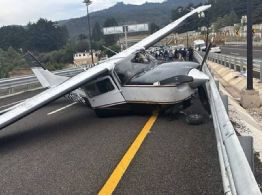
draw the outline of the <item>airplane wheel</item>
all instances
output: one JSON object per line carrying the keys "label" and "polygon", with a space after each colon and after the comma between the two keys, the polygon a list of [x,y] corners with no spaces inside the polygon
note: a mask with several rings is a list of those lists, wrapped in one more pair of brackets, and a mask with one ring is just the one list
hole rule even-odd
{"label": "airplane wheel", "polygon": [[204,117],[202,115],[198,114],[189,114],[191,115],[187,115],[186,118],[186,122],[191,125],[199,125],[203,123],[204,121]]}

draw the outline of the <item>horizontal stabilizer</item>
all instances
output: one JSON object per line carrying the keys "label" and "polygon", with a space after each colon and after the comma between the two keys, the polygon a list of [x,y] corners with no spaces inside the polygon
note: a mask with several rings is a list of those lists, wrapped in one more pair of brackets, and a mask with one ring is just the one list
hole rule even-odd
{"label": "horizontal stabilizer", "polygon": [[42,87],[47,88],[53,87],[59,85],[69,79],[68,78],[68,77],[56,75],[53,73],[47,70],[41,63],[32,53],[28,51],[24,56],[25,59],[27,63],[31,68],[33,72],[42,86]]}
{"label": "horizontal stabilizer", "polygon": [[35,75],[43,88],[48,88],[53,87],[59,85],[69,79],[68,77],[56,75],[53,73],[47,70],[40,67],[36,67],[32,68],[32,70]]}

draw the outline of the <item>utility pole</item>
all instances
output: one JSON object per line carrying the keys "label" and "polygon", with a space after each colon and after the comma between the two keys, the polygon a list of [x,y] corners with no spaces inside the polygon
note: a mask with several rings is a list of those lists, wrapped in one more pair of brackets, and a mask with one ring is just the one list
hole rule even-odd
{"label": "utility pole", "polygon": [[125,42],[125,47],[127,50],[128,46],[127,39],[128,27],[129,26],[125,25],[122,27],[124,28]]}
{"label": "utility pole", "polygon": [[253,90],[253,35],[252,28],[253,24],[252,11],[252,0],[247,0],[247,90]]}
{"label": "utility pole", "polygon": [[92,64],[94,64],[93,53],[92,45],[91,34],[90,20],[89,9],[89,5],[92,3],[91,0],[84,0],[83,4],[84,3],[85,3],[87,8],[87,12],[88,24],[89,40],[89,48],[92,60]]}

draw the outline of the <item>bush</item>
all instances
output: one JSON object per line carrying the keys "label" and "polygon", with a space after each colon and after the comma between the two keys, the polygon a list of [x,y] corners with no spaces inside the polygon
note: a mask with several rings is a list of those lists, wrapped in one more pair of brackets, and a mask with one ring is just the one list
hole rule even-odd
{"label": "bush", "polygon": [[5,78],[9,76],[9,72],[18,67],[20,68],[23,67],[27,67],[27,66],[22,54],[17,51],[11,47],[10,47],[6,50],[0,49],[0,78]]}

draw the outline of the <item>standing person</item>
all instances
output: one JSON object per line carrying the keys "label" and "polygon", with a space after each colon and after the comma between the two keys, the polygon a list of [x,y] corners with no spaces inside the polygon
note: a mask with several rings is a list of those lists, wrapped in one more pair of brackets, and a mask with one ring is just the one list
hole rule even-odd
{"label": "standing person", "polygon": [[173,61],[173,50],[169,50],[169,54],[168,52],[169,57],[169,61]]}
{"label": "standing person", "polygon": [[164,52],[164,57],[165,61],[169,61],[168,60],[169,55],[168,52],[167,48]]}
{"label": "standing person", "polygon": [[159,50],[155,51],[155,58],[158,59],[159,55],[159,51],[157,51]]}
{"label": "standing person", "polygon": [[182,60],[186,61],[186,55],[187,53],[185,48],[184,48],[181,50]]}
{"label": "standing person", "polygon": [[175,49],[174,57],[177,61],[178,57],[178,51],[179,50]]}
{"label": "standing person", "polygon": [[189,61],[193,61],[193,50],[191,46],[188,50],[188,53]]}

